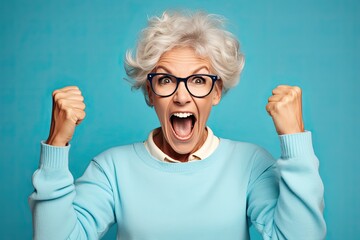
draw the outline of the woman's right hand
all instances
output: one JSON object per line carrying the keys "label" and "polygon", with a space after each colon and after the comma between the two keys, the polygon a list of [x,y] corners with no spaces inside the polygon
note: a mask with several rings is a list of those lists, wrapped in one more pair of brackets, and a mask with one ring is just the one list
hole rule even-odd
{"label": "woman's right hand", "polygon": [[78,87],[74,86],[69,86],[53,91],[53,97],[52,118],[49,136],[46,142],[47,144],[55,146],[65,146],[69,143],[73,136],[76,126],[82,122],[86,115],[84,110],[85,108],[84,99]]}

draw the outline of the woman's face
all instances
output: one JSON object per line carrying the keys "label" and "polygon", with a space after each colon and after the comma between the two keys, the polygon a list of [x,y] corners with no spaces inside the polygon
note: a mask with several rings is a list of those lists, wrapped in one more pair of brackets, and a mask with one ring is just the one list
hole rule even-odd
{"label": "woman's face", "polygon": [[[205,141],[207,136],[206,125],[212,106],[218,104],[221,98],[221,83],[216,84],[210,94],[203,98],[194,97],[190,95],[185,86],[184,82],[180,83],[176,92],[172,95],[168,97],[161,97],[154,94],[147,82],[147,89],[149,97],[149,101],[154,107],[161,124],[161,132],[153,137],[157,146],[165,153],[174,159],[183,160],[187,159],[188,155],[199,149]],[[154,71],[158,73],[168,73],[178,77],[184,78],[193,74],[215,74],[210,70],[212,69],[208,59],[198,56],[192,48],[174,48],[161,56]]]}

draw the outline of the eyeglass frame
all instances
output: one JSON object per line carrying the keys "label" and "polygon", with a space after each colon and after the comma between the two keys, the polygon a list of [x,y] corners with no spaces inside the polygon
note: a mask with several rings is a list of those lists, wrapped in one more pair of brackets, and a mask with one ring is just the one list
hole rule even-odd
{"label": "eyeglass frame", "polygon": [[[161,97],[168,97],[173,95],[177,90],[180,83],[180,82],[184,82],[184,84],[189,94],[194,97],[199,98],[203,98],[209,95],[212,91],[217,80],[220,80],[220,77],[218,75],[206,74],[193,74],[188,76],[184,78],[180,78],[175,76],[171,74],[165,73],[151,73],[147,74],[147,79],[150,83],[150,86],[154,94]],[[206,76],[211,78],[212,80],[212,84],[211,88],[207,94],[203,96],[197,96],[191,93],[187,85],[187,80],[192,77],[196,77],[197,76]],[[170,76],[176,79],[176,87],[172,93],[167,95],[160,95],[157,93],[155,91],[152,84],[152,80],[154,76],[158,76],[156,75],[165,75]]]}

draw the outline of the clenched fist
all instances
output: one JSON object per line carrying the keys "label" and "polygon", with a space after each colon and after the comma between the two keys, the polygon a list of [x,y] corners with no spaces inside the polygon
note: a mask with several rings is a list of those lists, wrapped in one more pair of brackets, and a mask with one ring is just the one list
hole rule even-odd
{"label": "clenched fist", "polygon": [[268,100],[268,104],[266,105],[266,109],[269,114],[272,118],[277,132],[279,135],[297,133],[304,132],[304,126],[302,116],[302,93],[300,87],[294,86],[281,85],[277,87],[272,91],[272,96]]}
{"label": "clenched fist", "polygon": [[85,117],[85,108],[84,99],[78,87],[74,86],[69,86],[64,88],[53,91],[53,98],[52,117],[50,131],[49,136],[46,142],[48,144],[56,146],[66,146],[72,138],[75,130],[76,125],[80,124]]}

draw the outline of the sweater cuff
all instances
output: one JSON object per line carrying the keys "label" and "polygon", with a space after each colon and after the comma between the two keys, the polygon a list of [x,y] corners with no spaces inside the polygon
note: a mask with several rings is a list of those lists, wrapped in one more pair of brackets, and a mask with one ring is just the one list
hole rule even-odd
{"label": "sweater cuff", "polygon": [[41,141],[41,145],[40,164],[40,168],[55,168],[53,169],[68,167],[69,152],[70,148],[70,143],[68,146],[62,147],[54,146],[46,144],[45,141]]}
{"label": "sweater cuff", "polygon": [[297,158],[295,157],[314,155],[314,152],[312,144],[312,136],[310,131],[306,131],[301,133],[291,134],[279,135],[280,142],[281,148],[281,159]]}

